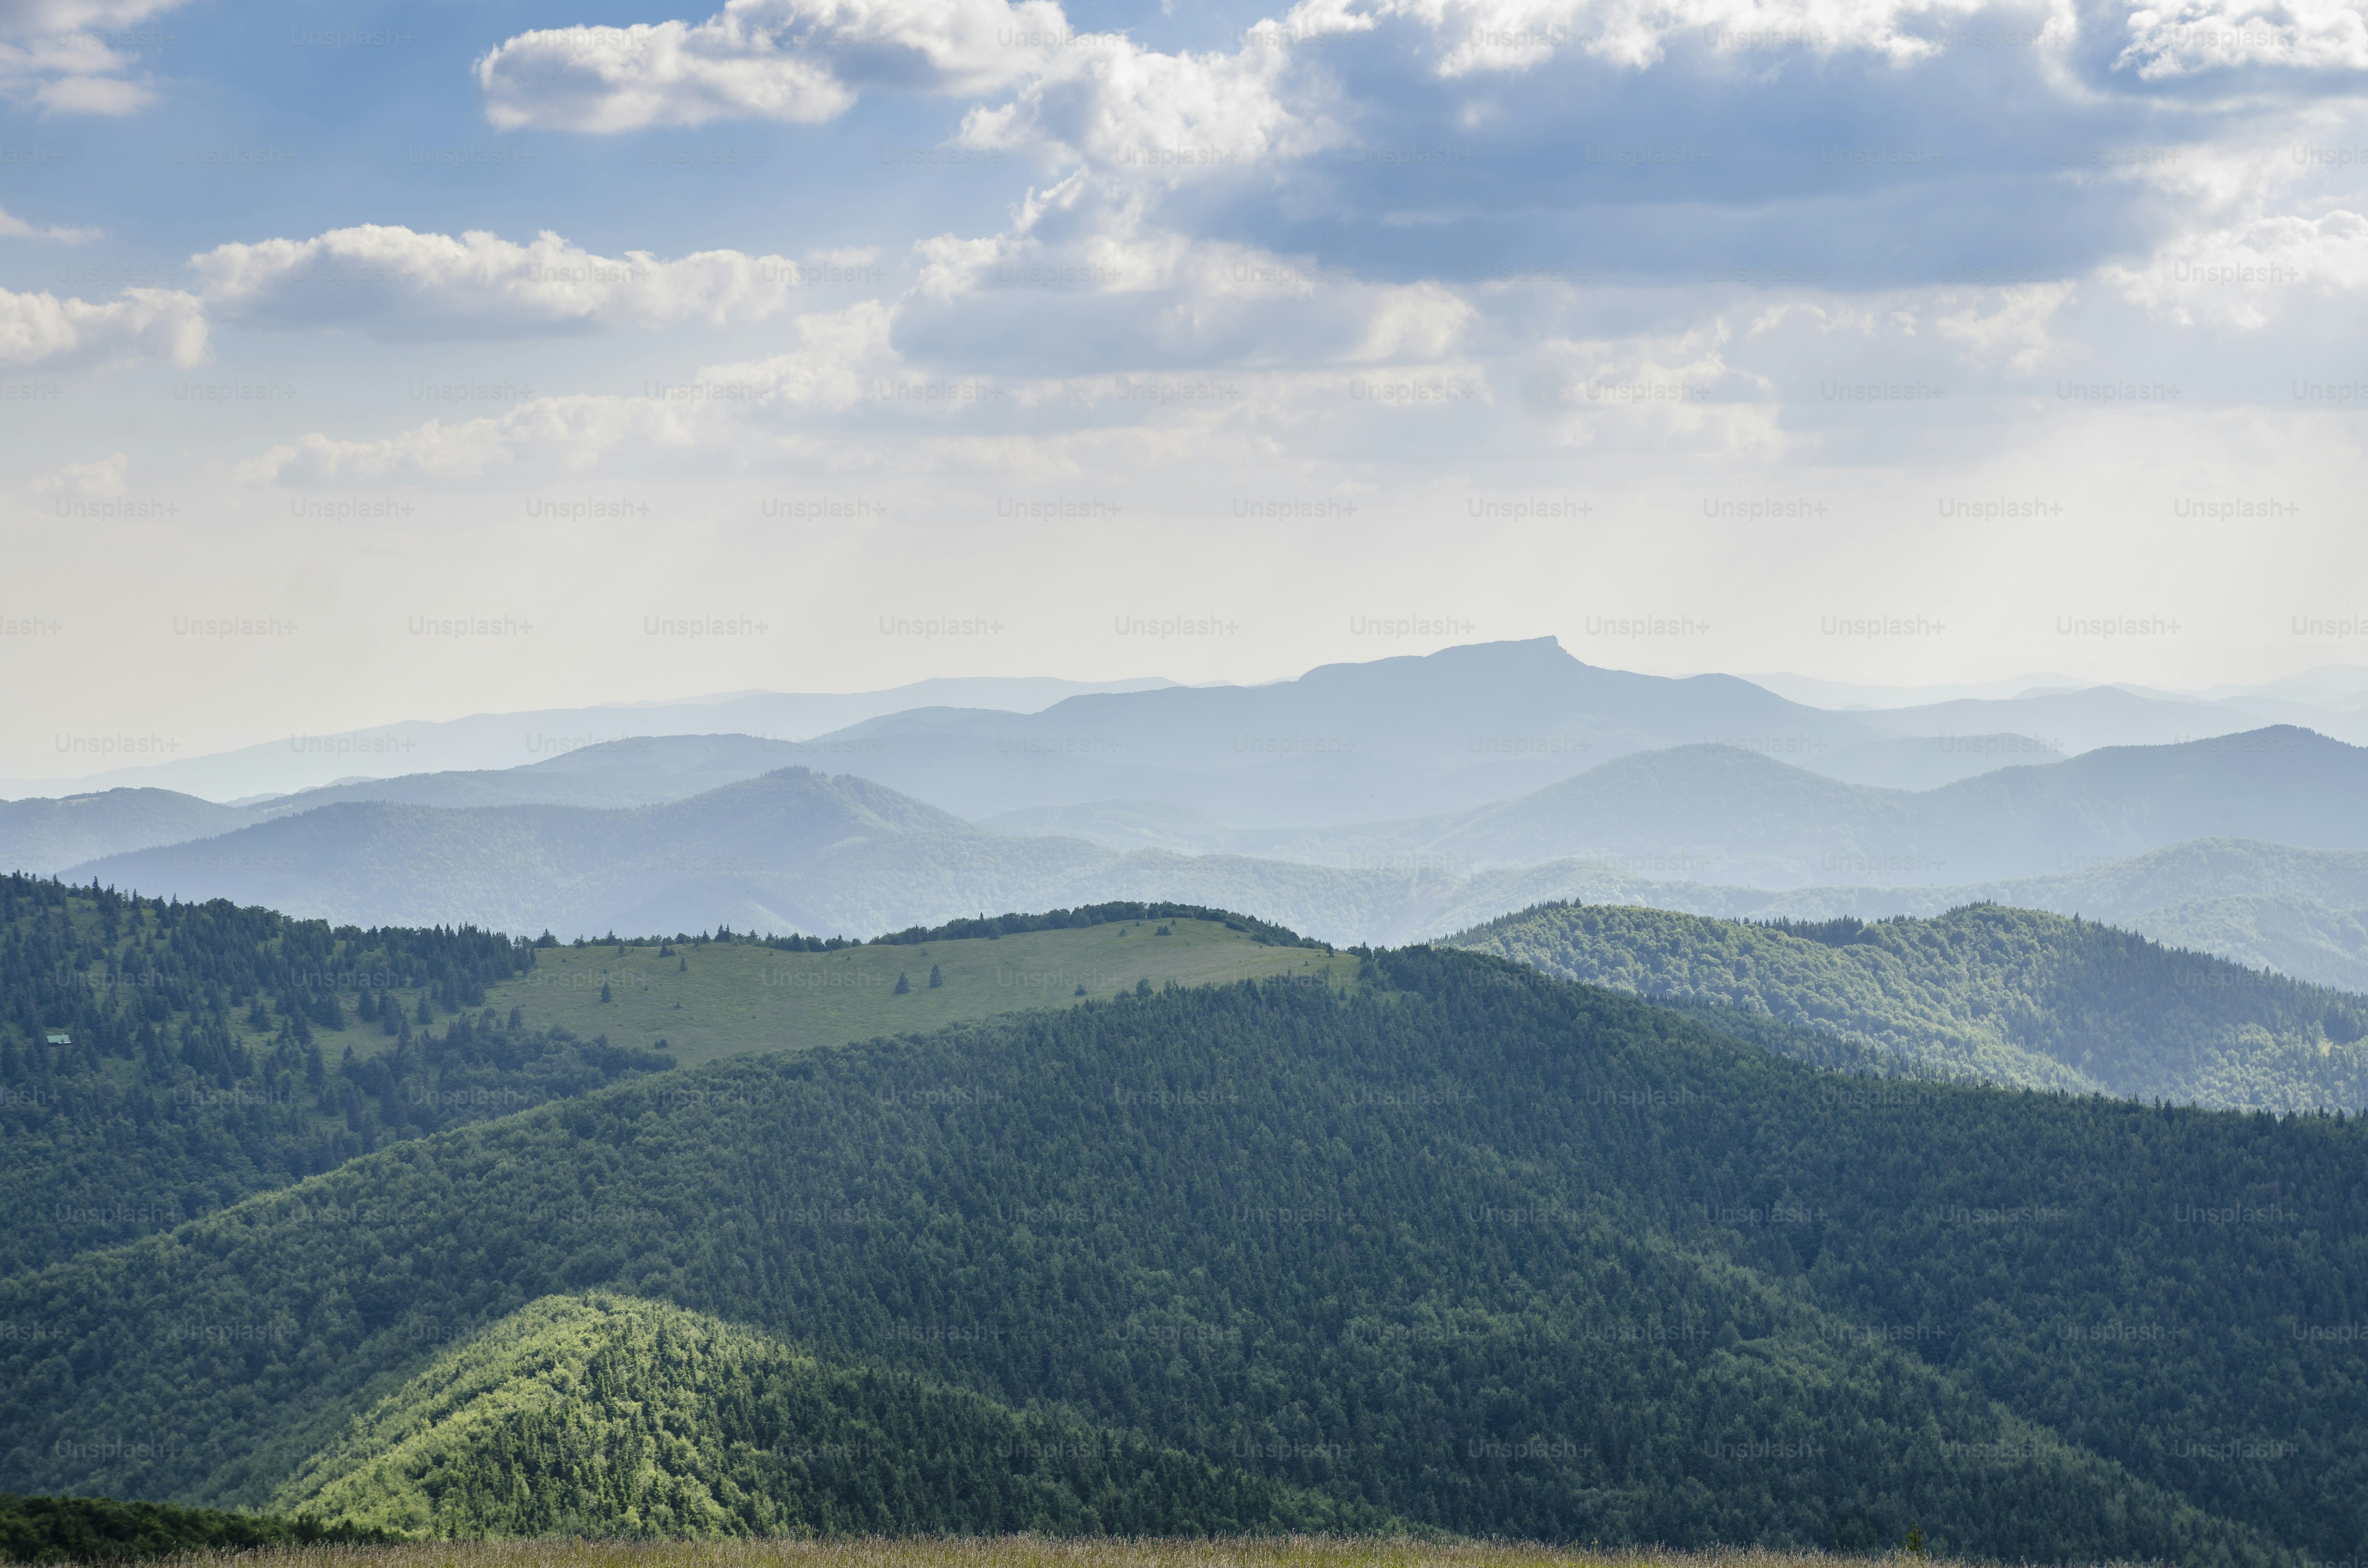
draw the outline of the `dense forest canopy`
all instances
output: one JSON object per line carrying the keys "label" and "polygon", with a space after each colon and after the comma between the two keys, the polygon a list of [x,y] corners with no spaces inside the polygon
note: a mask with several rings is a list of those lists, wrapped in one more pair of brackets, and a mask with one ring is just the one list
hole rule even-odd
{"label": "dense forest canopy", "polygon": [[1454,937],[1452,944],[1531,964],[1549,973],[1664,999],[1747,1012],[1873,1044],[1917,1070],[2032,1087],[2087,1091],[2230,1108],[2282,1110],[2368,1106],[2368,998],[2155,944],[2140,936],[2071,916],[1990,904],[1970,904],[1937,917],[1755,923],[1628,906],[1546,904],[1494,921]]}
{"label": "dense forest canopy", "polygon": [[[2231,1562],[2340,1555],[2362,1534],[2368,1443],[2356,1326],[2368,1319],[2368,1149],[2356,1119],[2243,1115],[1816,1073],[1633,999],[1461,952],[1377,953],[1356,995],[1281,983],[1176,991],[791,1058],[752,1057],[662,1075],[393,1147],[175,1232],[0,1283],[2,1375],[23,1394],[0,1418],[0,1478],[10,1484],[262,1504],[399,1378],[539,1298],[602,1285],[778,1335],[834,1363],[904,1370],[1024,1409],[1054,1410],[1274,1481],[1442,1529],[1562,1539],[1882,1542],[1918,1519],[1936,1545],[2007,1556],[2129,1556]],[[143,1454],[85,1452],[81,1432],[151,1433]]]}
{"label": "dense forest canopy", "polygon": [[1022,1412],[910,1374],[825,1364],[775,1339],[666,1305],[598,1292],[543,1299],[455,1347],[369,1410],[279,1490],[275,1507],[434,1536],[1053,1533],[1178,1536],[1373,1528],[1392,1520],[1126,1435],[1042,1412]]}
{"label": "dense forest canopy", "polygon": [[42,1563],[102,1563],[184,1557],[201,1552],[238,1552],[323,1543],[380,1542],[395,1538],[389,1532],[349,1524],[325,1524],[316,1518],[186,1508],[145,1503],[80,1497],[22,1497],[0,1494],[0,1561]]}
{"label": "dense forest canopy", "polygon": [[529,971],[533,950],[499,935],[471,930],[337,928],[223,903],[186,905],[14,875],[0,879],[0,1202],[20,1221],[0,1233],[0,1271],[17,1271],[173,1225],[341,1164],[392,1141],[502,1114],[672,1065],[663,1052],[521,1027],[518,1018],[485,1010],[486,988]]}

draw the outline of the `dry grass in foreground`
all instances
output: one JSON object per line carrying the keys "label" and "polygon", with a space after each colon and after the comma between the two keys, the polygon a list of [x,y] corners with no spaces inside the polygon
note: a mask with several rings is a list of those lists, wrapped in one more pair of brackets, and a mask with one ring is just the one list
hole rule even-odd
{"label": "dry grass in foreground", "polygon": [[[1208,1540],[1011,1536],[989,1538],[675,1540],[646,1542],[564,1539],[301,1548],[268,1553],[272,1568],[1866,1568],[1868,1558],[1742,1547],[1697,1551],[1556,1547],[1532,1543],[1440,1543],[1392,1539],[1282,1537]],[[210,1557],[179,1560],[194,1568],[230,1562]],[[1945,1568],[1945,1559],[1919,1557],[1907,1560],[1930,1568]],[[258,1568],[255,1554],[239,1559],[241,1568]]]}

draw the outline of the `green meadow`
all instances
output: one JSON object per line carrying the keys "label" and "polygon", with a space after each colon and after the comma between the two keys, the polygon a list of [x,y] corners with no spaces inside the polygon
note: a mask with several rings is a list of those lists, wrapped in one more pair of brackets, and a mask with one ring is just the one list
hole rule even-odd
{"label": "green meadow", "polygon": [[[522,977],[487,988],[487,1006],[520,1009],[529,1028],[555,1026],[634,1046],[666,1040],[678,1062],[692,1064],[746,1051],[826,1046],[1110,996],[1146,982],[1156,990],[1287,975],[1339,989],[1354,981],[1358,959],[1316,949],[1266,945],[1217,921],[1178,918],[906,945],[848,947],[830,953],[787,952],[747,942],[671,944],[634,942],[539,949],[535,967]],[[942,983],[929,984],[933,966]]]}

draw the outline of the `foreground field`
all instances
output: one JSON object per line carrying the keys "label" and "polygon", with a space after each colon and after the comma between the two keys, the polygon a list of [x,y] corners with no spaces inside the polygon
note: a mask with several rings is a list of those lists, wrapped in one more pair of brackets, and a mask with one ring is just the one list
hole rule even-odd
{"label": "foreground field", "polygon": [[[518,1006],[529,1028],[558,1027],[639,1046],[664,1039],[683,1065],[751,1051],[823,1047],[1110,996],[1147,980],[1152,986],[1209,984],[1288,974],[1342,987],[1354,980],[1358,960],[1313,949],[1264,945],[1216,920],[1138,921],[909,946],[857,946],[829,953],[787,952],[747,942],[677,947],[662,958],[658,944],[542,949],[528,974],[488,989],[488,1004],[501,1011]],[[944,983],[928,984],[934,965]],[[900,974],[910,989],[896,994]]]}
{"label": "foreground field", "polygon": [[[1688,1551],[1559,1548],[1531,1543],[1436,1543],[1388,1539],[1301,1536],[1206,1540],[1011,1536],[988,1538],[803,1540],[779,1539],[636,1543],[562,1540],[434,1543],[383,1547],[342,1545],[298,1549],[271,1555],[272,1568],[1808,1568],[1866,1563],[1866,1557],[1734,1548]],[[1918,1557],[1914,1561],[1941,1568],[1948,1559]],[[211,1565],[233,1560],[209,1557],[184,1561]],[[236,1560],[249,1568],[257,1561],[250,1556]]]}

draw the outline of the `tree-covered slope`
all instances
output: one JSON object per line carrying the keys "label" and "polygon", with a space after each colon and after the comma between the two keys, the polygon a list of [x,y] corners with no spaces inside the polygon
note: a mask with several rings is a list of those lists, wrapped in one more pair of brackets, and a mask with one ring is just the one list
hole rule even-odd
{"label": "tree-covered slope", "polygon": [[2368,906],[2335,907],[2306,900],[2270,895],[2239,895],[2172,903],[2144,912],[2123,924],[2163,944],[2212,953],[2248,968],[2271,970],[2304,981],[2355,992],[2368,991]]}
{"label": "tree-covered slope", "polygon": [[226,903],[175,904],[14,875],[0,879],[0,1208],[17,1221],[0,1230],[0,1271],[12,1272],[165,1228],[336,1165],[388,1142],[513,1111],[674,1064],[661,1052],[523,1022],[519,1013],[486,1007],[488,988],[530,971],[532,954],[502,936],[476,931],[337,928]]}
{"label": "tree-covered slope", "polygon": [[826,1365],[774,1339],[668,1305],[597,1292],[543,1299],[450,1351],[366,1413],[278,1490],[277,1508],[430,1536],[1070,1533],[1178,1536],[1369,1526],[1387,1521],[1131,1437],[1007,1406],[905,1373]]}
{"label": "tree-covered slope", "polygon": [[[0,1318],[40,1332],[0,1346],[0,1482],[258,1503],[446,1346],[544,1296],[606,1285],[790,1337],[829,1362],[901,1369],[1452,1531],[1661,1541],[1898,1540],[1917,1521],[1941,1544],[1993,1554],[2265,1562],[2294,1550],[2338,1556],[2368,1526],[2368,1385],[2349,1334],[2368,1313],[2368,1141],[2354,1119],[2252,1117],[1818,1074],[1626,997],[1460,952],[1379,954],[1359,995],[1281,983],[1180,991],[825,1051],[720,1062],[393,1148],[173,1233],[0,1283]],[[83,1433],[152,1433],[141,1454],[87,1452]]]}
{"label": "tree-covered slope", "polygon": [[1654,996],[1716,1004],[1875,1041],[1918,1067],[2032,1087],[2074,1089],[2237,1108],[2294,1109],[2368,1105],[2368,998],[2286,979],[2073,917],[1993,905],[1970,905],[1934,918],[1755,924],[1633,907],[1546,905],[1498,919],[1452,938],[1455,945],[1533,965],[1552,974]]}
{"label": "tree-covered slope", "polygon": [[1202,983],[1285,972],[1304,984],[1341,982],[1356,962],[1251,918],[1175,905],[1113,905],[961,923],[958,936],[912,931],[875,945],[712,935],[630,944],[533,948],[483,931],[335,928],[223,903],[186,906],[17,876],[0,880],[0,1207],[21,1221],[0,1232],[0,1273],[15,1272],[163,1229],[316,1173],[390,1142],[528,1108],[687,1062],[745,1051],[806,1048],[1034,1007],[1075,1006],[1081,986],[1105,996],[1144,982]]}
{"label": "tree-covered slope", "polygon": [[188,1557],[201,1552],[230,1553],[323,1543],[375,1542],[388,1540],[387,1532],[347,1524],[324,1524],[314,1518],[226,1512],[101,1498],[0,1495],[0,1561],[42,1563],[101,1563]]}

